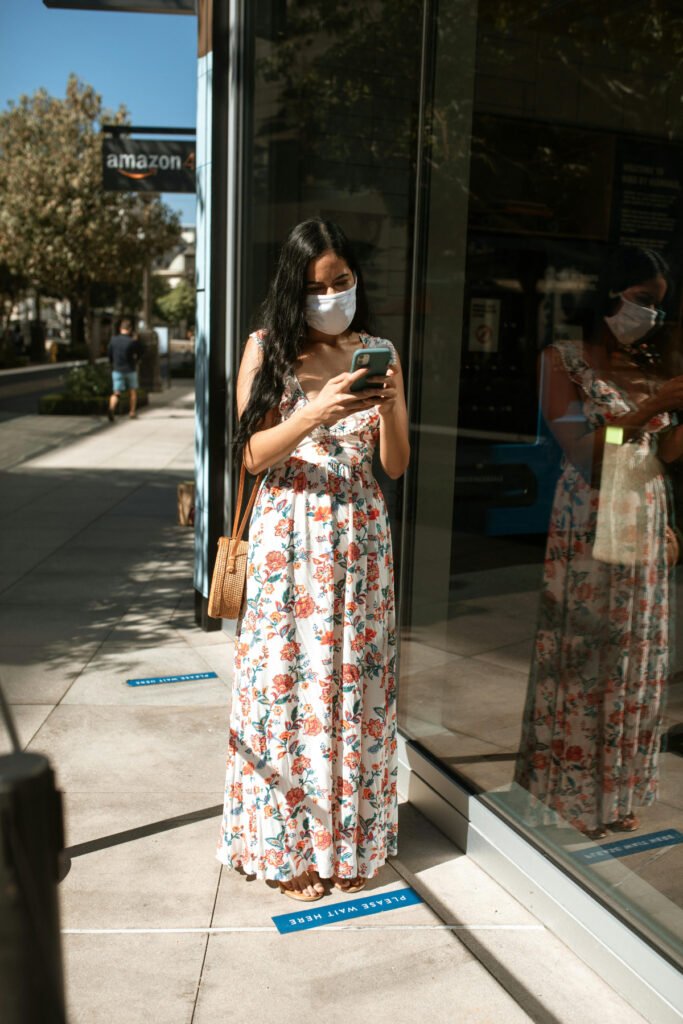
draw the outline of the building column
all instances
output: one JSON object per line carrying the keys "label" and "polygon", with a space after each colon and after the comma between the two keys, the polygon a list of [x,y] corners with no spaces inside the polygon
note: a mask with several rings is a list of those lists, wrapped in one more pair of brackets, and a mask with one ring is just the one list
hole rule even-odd
{"label": "building column", "polygon": [[226,305],[227,276],[226,227],[226,182],[229,157],[226,132],[229,61],[229,0],[200,0],[198,10],[197,169],[197,228],[196,273],[197,301],[195,354],[195,481],[196,485],[194,582],[196,623],[206,630],[221,629],[221,622],[208,617],[208,593],[218,540],[224,530],[224,506],[227,420]]}

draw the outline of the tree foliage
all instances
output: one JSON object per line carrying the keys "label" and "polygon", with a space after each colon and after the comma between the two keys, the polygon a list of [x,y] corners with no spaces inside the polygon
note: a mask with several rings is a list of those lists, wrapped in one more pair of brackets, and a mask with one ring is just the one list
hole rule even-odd
{"label": "tree foliage", "polygon": [[176,325],[186,321],[190,327],[194,323],[195,307],[195,290],[187,280],[181,280],[178,285],[156,300],[156,307],[163,318],[171,324]]}
{"label": "tree foliage", "polygon": [[72,76],[68,79],[65,99],[52,97],[42,88],[32,96],[22,96],[0,113],[0,259],[12,273],[21,275],[42,293],[67,298],[79,308],[87,310],[94,285],[129,286],[140,277],[144,264],[170,248],[180,235],[179,218],[158,199],[131,193],[104,192],[102,185],[102,123],[127,123],[125,107],[114,113],[103,110],[101,98],[91,87]]}
{"label": "tree foliage", "polygon": [[[520,64],[526,59],[523,81],[532,82],[538,60],[562,70],[569,96],[581,89],[593,100],[587,125],[617,132],[622,124],[637,132],[655,132],[665,139],[680,139],[683,134],[683,107],[676,99],[683,92],[683,16],[664,0],[652,0],[634,17],[634,5],[595,0],[590,3],[540,3],[536,0],[481,0],[437,5],[425,44],[428,60],[436,61],[433,95],[427,98],[422,139],[427,168],[457,191],[467,193],[474,76],[509,78],[513,86],[520,81]],[[294,137],[302,161],[320,160],[320,173],[347,189],[379,188],[386,193],[393,169],[403,175],[414,164],[418,148],[418,92],[423,0],[378,0],[334,5],[325,0],[301,0],[288,4],[279,30],[258,50],[257,73],[278,98],[271,118],[263,124],[263,139]],[[477,158],[498,165],[496,137],[477,139],[471,141]],[[568,167],[560,161],[546,171],[561,179],[584,177],[581,163]],[[553,123],[545,106],[539,115],[521,107],[516,113]],[[514,110],[517,95],[513,87],[508,108]],[[533,159],[545,157],[541,146]]]}
{"label": "tree foliage", "polygon": [[299,152],[320,163],[320,171],[346,189],[382,188],[392,173],[404,175],[416,156],[417,98],[422,0],[385,0],[371,4],[334,5],[322,0],[302,0],[287,7],[286,25],[257,60],[257,73],[267,83],[277,84],[281,104],[261,128],[264,138],[296,136]]}

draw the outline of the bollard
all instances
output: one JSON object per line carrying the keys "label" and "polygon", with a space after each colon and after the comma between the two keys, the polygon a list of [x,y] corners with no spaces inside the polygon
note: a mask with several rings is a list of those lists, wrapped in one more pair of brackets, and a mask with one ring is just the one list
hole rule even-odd
{"label": "bollard", "polygon": [[[63,832],[61,799],[48,761],[43,755],[19,751],[16,742],[14,753],[0,757],[0,1019],[3,1024],[66,1024],[57,893],[58,857],[63,848]],[[8,728],[15,741],[16,734],[8,717]],[[0,699],[2,710],[8,714],[4,699]]]}

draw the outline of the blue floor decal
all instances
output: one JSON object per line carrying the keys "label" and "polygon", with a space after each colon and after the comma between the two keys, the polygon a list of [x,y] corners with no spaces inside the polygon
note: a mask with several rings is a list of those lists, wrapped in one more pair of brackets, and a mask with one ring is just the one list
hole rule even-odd
{"label": "blue floor decal", "polygon": [[572,856],[583,863],[591,864],[613,858],[622,858],[633,854],[647,852],[651,850],[671,845],[683,843],[683,833],[675,829],[668,829],[640,836],[636,836],[585,850],[573,851]]}
{"label": "blue floor decal", "polygon": [[188,674],[173,676],[169,676],[145,678],[131,679],[127,679],[127,685],[132,686],[143,686],[190,681],[217,678],[217,672],[203,672],[201,673]]}
{"label": "blue floor decal", "polygon": [[315,928],[332,923],[338,924],[353,921],[360,917],[422,903],[423,899],[412,889],[407,887],[371,897],[367,896],[326,906],[315,903],[311,905],[311,909],[304,912],[275,915],[272,919],[281,934]]}

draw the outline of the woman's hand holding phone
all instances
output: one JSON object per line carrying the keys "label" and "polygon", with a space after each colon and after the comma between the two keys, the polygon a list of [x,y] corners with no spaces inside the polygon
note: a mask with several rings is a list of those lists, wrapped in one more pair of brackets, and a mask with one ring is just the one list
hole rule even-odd
{"label": "woman's hand holding phone", "polygon": [[383,402],[385,393],[382,385],[363,388],[363,391],[351,392],[351,385],[367,375],[367,369],[363,368],[352,373],[346,372],[328,380],[316,397],[309,401],[308,407],[314,414],[319,425],[332,426],[340,420],[354,413],[366,410],[379,403]]}
{"label": "woman's hand holding phone", "polygon": [[320,424],[330,426],[349,415],[378,405],[381,416],[391,411],[396,400],[396,382],[390,379],[395,373],[389,368],[393,354],[387,346],[359,347],[353,354],[350,371],[338,375],[327,382],[316,397],[309,402]]}

